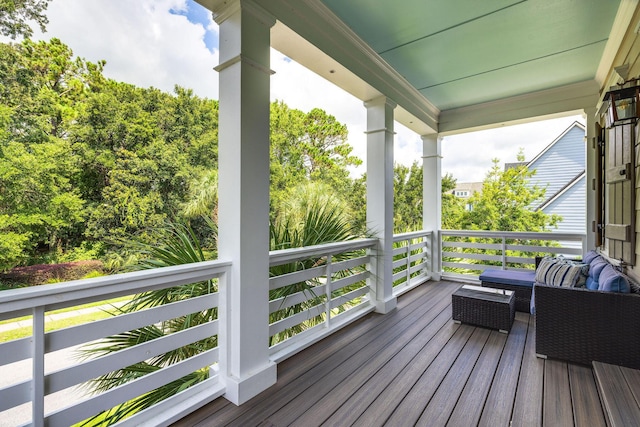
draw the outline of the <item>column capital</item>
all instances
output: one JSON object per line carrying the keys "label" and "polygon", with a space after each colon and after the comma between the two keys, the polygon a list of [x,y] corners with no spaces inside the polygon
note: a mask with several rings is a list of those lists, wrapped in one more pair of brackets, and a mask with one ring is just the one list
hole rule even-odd
{"label": "column capital", "polygon": [[211,11],[214,21],[219,25],[224,22],[236,13],[241,10],[247,11],[264,24],[270,27],[275,26],[276,18],[252,0],[215,0],[207,6]]}
{"label": "column capital", "polygon": [[596,119],[596,115],[598,111],[598,109],[594,106],[592,107],[587,107],[583,109],[582,115],[586,122],[588,120],[593,120],[597,121]]}
{"label": "column capital", "polygon": [[378,107],[382,105],[384,105],[394,110],[397,105],[397,103],[389,98],[385,96],[379,96],[379,97],[371,99],[371,100],[364,101],[363,103],[366,108],[371,108]]}
{"label": "column capital", "polygon": [[420,136],[423,142],[437,142],[437,143],[441,142],[443,138],[440,134],[436,133],[432,133],[434,134],[425,134]]}

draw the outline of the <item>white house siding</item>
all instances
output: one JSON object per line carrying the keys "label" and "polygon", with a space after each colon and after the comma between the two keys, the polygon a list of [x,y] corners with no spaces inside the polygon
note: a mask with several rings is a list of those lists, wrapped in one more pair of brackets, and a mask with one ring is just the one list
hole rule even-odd
{"label": "white house siding", "polygon": [[[584,139],[585,133],[584,129],[576,123],[564,134],[555,141],[537,157],[529,163],[528,168],[531,170],[537,170],[531,182],[547,188],[545,196],[547,199],[552,197],[574,179],[580,173],[585,170],[585,144]],[[583,204],[581,209],[584,210],[584,203],[585,197],[583,194],[582,199]]]}

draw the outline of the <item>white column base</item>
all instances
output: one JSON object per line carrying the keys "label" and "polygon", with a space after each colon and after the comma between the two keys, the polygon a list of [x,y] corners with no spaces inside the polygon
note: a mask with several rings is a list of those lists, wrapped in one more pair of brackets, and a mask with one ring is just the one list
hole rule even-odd
{"label": "white column base", "polygon": [[374,301],[376,307],[375,312],[381,314],[386,314],[390,312],[396,308],[397,304],[397,298],[395,297],[391,297],[383,301],[377,300]]}
{"label": "white column base", "polygon": [[442,274],[439,272],[431,272],[430,274],[431,278],[430,280],[436,281],[440,281],[441,279]]}
{"label": "white column base", "polygon": [[241,380],[231,377],[224,378],[226,389],[224,397],[236,405],[241,405],[276,383],[277,381],[277,365],[271,361],[263,370]]}

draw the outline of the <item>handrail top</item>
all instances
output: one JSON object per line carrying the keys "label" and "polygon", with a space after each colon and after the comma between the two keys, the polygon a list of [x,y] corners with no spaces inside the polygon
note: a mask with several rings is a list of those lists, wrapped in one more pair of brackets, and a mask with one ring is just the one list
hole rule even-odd
{"label": "handrail top", "polygon": [[430,230],[419,230],[421,231],[406,232],[404,233],[394,234],[393,238],[394,242],[402,240],[411,239],[413,238],[424,237],[429,235],[433,232]]}
{"label": "handrail top", "polygon": [[285,263],[297,261],[318,255],[328,255],[353,250],[368,248],[374,246],[379,240],[375,238],[364,238],[355,240],[329,243],[311,246],[296,248],[292,248],[270,251],[269,255],[270,259],[270,266],[280,265]]}
{"label": "handrail top", "polygon": [[[2,297],[0,301],[0,314],[51,304],[62,305],[73,305],[74,301],[98,300],[102,297],[111,298],[120,295],[126,295],[154,289],[202,281],[225,273],[232,264],[229,260],[213,260],[144,270],[86,279],[82,279],[56,284],[55,286],[43,285],[2,291]],[[160,281],[164,278],[169,280]]]}
{"label": "handrail top", "polygon": [[472,230],[444,230],[440,230],[441,235],[446,236],[477,237],[494,237],[499,238],[501,237],[543,239],[554,240],[581,240],[586,237],[586,233],[569,233],[567,232],[559,233],[551,231],[539,232],[498,231]]}

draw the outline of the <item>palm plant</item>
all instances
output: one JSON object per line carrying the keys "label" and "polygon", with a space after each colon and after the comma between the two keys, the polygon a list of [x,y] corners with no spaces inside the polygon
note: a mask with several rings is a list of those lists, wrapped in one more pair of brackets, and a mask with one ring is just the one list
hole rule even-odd
{"label": "palm plant", "polygon": [[[297,190],[296,202],[280,207],[270,225],[271,249],[283,249],[354,239],[360,235],[345,215],[346,210],[342,204],[324,188],[316,186],[306,186]],[[196,233],[188,225],[168,224],[163,228],[155,231],[155,244],[137,243],[136,248],[141,255],[138,269],[155,268],[204,261],[206,257]],[[217,318],[217,308],[206,310],[105,338],[99,343],[83,350],[84,356],[95,357],[111,353],[213,320]],[[115,371],[100,377],[88,384],[91,391],[101,393],[217,346],[217,336],[209,338]],[[208,378],[208,369],[202,369],[87,420],[84,425],[111,425],[127,417]],[[128,313],[210,293],[217,291],[217,284],[211,280],[193,284],[147,292],[136,296],[124,306],[117,309],[114,314]],[[322,256],[298,262],[272,267],[269,274],[274,276],[321,265],[327,261]],[[283,297],[302,291],[313,293],[313,288],[318,285],[317,280],[295,284],[272,291],[269,298]],[[304,303],[278,311],[270,316],[270,322],[304,310],[323,301],[323,297],[317,296]],[[284,332],[270,339],[275,342],[309,326],[301,325],[294,329]],[[216,234],[217,227],[209,215],[206,220],[212,234]],[[343,254],[335,259],[347,258],[350,254]]]}
{"label": "palm plant", "polygon": [[[316,184],[307,184],[297,188],[297,197],[292,197],[293,202],[282,208],[270,225],[271,248],[275,250],[318,245],[327,243],[352,240],[363,237],[365,233],[355,225],[344,202],[336,197],[327,187]],[[278,310],[270,314],[269,322],[272,323],[317,306],[326,302],[326,294],[316,294],[315,288],[323,283],[318,279],[313,279],[270,290],[270,300],[282,299],[283,308],[287,296],[302,292],[308,295],[305,302]],[[278,276],[327,264],[327,257],[313,257],[293,263],[270,267],[270,277]],[[302,331],[323,322],[326,315],[322,312],[309,320],[270,337],[271,346]],[[334,262],[352,258],[355,253],[342,253],[331,257]],[[353,273],[348,271],[335,273],[335,278]],[[349,290],[334,291],[334,297]]]}
{"label": "palm plant", "polygon": [[[152,231],[157,243],[153,245],[140,242],[134,244],[140,254],[144,256],[137,265],[137,269],[149,269],[205,261],[205,256],[196,235],[188,225],[168,223],[165,227]],[[105,338],[97,344],[90,345],[82,350],[82,357],[97,357],[112,353],[180,331],[196,325],[207,323],[217,318],[217,307],[194,313]],[[106,391],[183,360],[217,346],[217,335],[168,352],[102,376],[86,384],[91,391],[97,393]],[[201,369],[130,401],[126,402],[87,420],[83,425],[111,425],[166,398],[208,378],[208,369]],[[114,315],[129,313],[211,293],[217,291],[217,284],[212,280],[202,282],[137,294],[123,306],[114,309]],[[208,222],[213,233],[215,224]]]}

